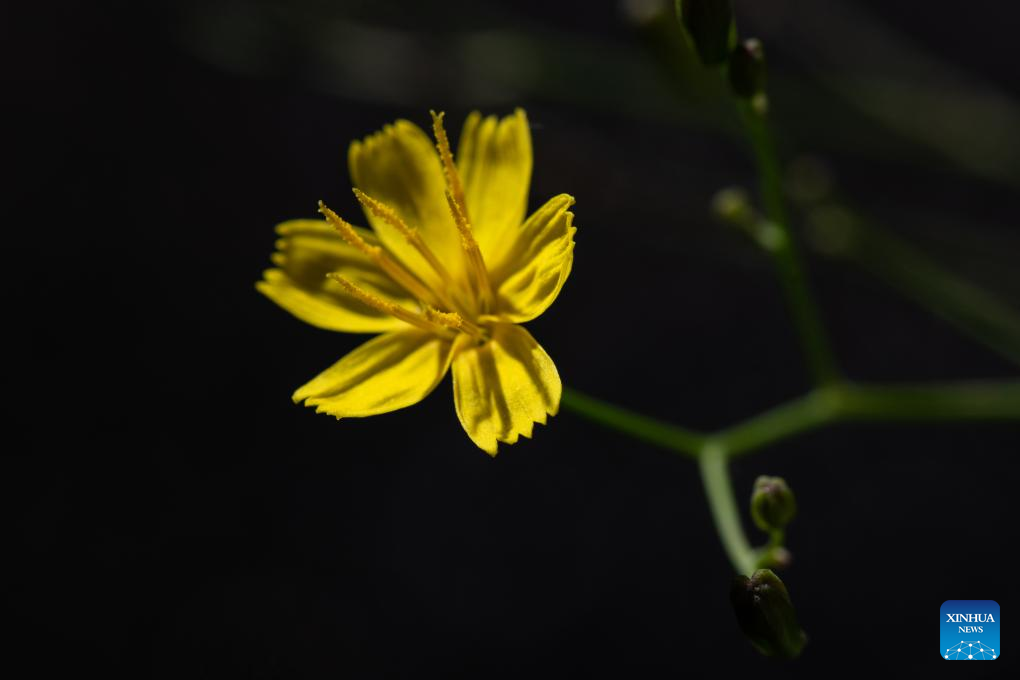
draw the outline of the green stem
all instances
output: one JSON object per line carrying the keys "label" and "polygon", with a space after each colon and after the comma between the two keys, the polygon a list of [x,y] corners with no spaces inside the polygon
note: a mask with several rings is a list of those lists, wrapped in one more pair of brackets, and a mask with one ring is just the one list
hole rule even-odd
{"label": "green stem", "polygon": [[666,423],[600,400],[568,387],[564,387],[561,402],[563,407],[591,421],[641,440],[690,457],[696,457],[704,442],[704,436],[697,432]]}
{"label": "green stem", "polygon": [[833,395],[836,388],[816,388],[800,398],[791,400],[742,422],[719,431],[713,435],[712,439],[724,447],[730,456],[740,455],[810,430],[831,422],[836,415],[834,411],[835,402]]}
{"label": "green stem", "polygon": [[750,544],[743,530],[729,475],[728,461],[725,449],[717,445],[707,445],[698,457],[700,471],[715,526],[729,560],[737,572],[750,576],[755,570],[758,557],[757,552]]}
{"label": "green stem", "polygon": [[838,382],[840,374],[833,357],[821,317],[807,282],[797,245],[789,225],[783,192],[781,168],[775,148],[774,140],[765,115],[754,111],[748,102],[737,101],[742,121],[754,154],[766,216],[776,227],[781,237],[775,240],[770,248],[795,326],[806,354],[809,367],[817,385],[826,385]]}
{"label": "green stem", "polygon": [[745,454],[799,434],[836,422],[1020,421],[1020,380],[941,383],[922,385],[873,385],[844,383],[819,388],[740,423],[710,434],[703,434],[654,419],[594,398],[565,387],[561,404],[564,408],[592,421],[636,438],[695,458],[706,448],[719,448],[729,457]]}
{"label": "green stem", "polygon": [[844,387],[838,394],[837,412],[844,420],[861,421],[959,421],[1020,420],[1020,381],[978,381],[929,385],[875,386],[862,385]]}

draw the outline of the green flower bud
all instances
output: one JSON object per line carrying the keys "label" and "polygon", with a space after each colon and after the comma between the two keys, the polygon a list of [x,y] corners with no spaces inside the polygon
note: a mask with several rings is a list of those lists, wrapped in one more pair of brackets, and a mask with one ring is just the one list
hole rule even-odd
{"label": "green flower bud", "polygon": [[793,556],[789,550],[781,546],[776,546],[766,550],[759,558],[758,566],[771,569],[787,569],[792,564]]}
{"label": "green flower bud", "polygon": [[750,99],[765,94],[766,78],[766,63],[762,44],[758,39],[752,38],[743,41],[735,47],[730,56],[729,73],[729,79],[733,92],[738,96],[746,99]]}
{"label": "green flower bud", "polygon": [[792,520],[796,513],[796,503],[793,493],[782,478],[777,477],[759,476],[755,482],[751,500],[751,515],[754,522],[761,530],[768,532],[782,529]]}
{"label": "green flower bud", "polygon": [[676,0],[676,11],[678,17],[701,60],[704,65],[714,65],[723,63],[728,59],[731,47],[736,34],[731,3],[730,0]]}
{"label": "green flower bud", "polygon": [[796,613],[784,584],[775,573],[767,569],[759,569],[749,578],[742,575],[734,578],[731,587],[731,600],[740,628],[758,651],[765,655],[785,659],[792,659],[798,657],[808,639],[797,622]]}
{"label": "green flower bud", "polygon": [[729,224],[744,227],[753,223],[756,218],[750,199],[746,191],[738,187],[729,187],[718,191],[712,199],[711,208],[713,215],[720,220]]}

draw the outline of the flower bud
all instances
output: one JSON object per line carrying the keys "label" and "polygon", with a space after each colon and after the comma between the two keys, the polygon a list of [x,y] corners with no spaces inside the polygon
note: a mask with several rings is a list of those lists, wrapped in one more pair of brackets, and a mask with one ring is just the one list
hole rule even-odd
{"label": "flower bud", "polygon": [[764,94],[766,82],[766,64],[762,44],[756,37],[742,41],[734,48],[730,56],[729,73],[729,79],[733,92],[738,96],[746,99],[750,99]]}
{"label": "flower bud", "polygon": [[735,33],[732,8],[730,0],[676,0],[677,16],[694,46],[702,63],[706,65],[714,65],[723,63],[727,60]]}
{"label": "flower bud", "polygon": [[755,647],[764,655],[787,659],[797,658],[808,639],[796,620],[796,613],[784,584],[775,573],[767,569],[759,569],[749,578],[743,575],[734,577],[731,587],[730,597],[740,628]]}
{"label": "flower bud", "polygon": [[793,493],[782,478],[777,477],[759,476],[755,482],[751,500],[751,515],[754,522],[760,529],[767,532],[782,529],[792,520],[796,513],[796,504]]}
{"label": "flower bud", "polygon": [[793,555],[789,550],[782,546],[777,546],[767,549],[759,558],[758,566],[771,569],[785,569],[789,568],[793,560]]}
{"label": "flower bud", "polygon": [[750,199],[746,191],[738,187],[728,187],[717,192],[711,201],[711,211],[716,218],[728,224],[743,227],[754,222],[756,218]]}

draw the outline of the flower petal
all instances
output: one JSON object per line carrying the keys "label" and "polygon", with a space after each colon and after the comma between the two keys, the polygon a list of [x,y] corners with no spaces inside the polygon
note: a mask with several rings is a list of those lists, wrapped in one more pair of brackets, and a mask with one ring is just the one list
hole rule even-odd
{"label": "flower petal", "polygon": [[[312,220],[292,220],[278,225],[277,251],[271,257],[278,268],[267,270],[262,281],[256,284],[257,289],[279,305],[305,322],[329,330],[372,333],[408,328],[406,323],[366,305],[353,297],[336,282],[327,278],[325,274],[338,271],[362,288],[414,310],[415,302],[406,292],[382,273],[366,255],[344,241],[327,222]],[[378,241],[371,232],[359,228],[358,233],[374,245]]]}
{"label": "flower petal", "polygon": [[550,357],[524,328],[511,324],[500,324],[493,327],[493,338],[484,344],[459,352],[453,362],[453,382],[456,411],[464,428],[474,443],[491,455],[497,454],[497,441],[514,444],[520,435],[531,438],[534,421],[545,425],[547,413],[554,416],[558,409],[562,390],[560,378]]}
{"label": "flower petal", "polygon": [[522,109],[517,109],[514,114],[499,120],[495,115],[483,118],[477,111],[470,114],[463,127],[457,150],[457,167],[463,183],[468,211],[473,233],[487,264],[491,267],[501,261],[524,219],[527,206],[533,159],[530,131],[526,114]]}
{"label": "flower petal", "polygon": [[513,247],[500,267],[491,269],[492,279],[498,291],[499,303],[498,314],[506,320],[521,323],[534,319],[547,309],[557,297],[571,270],[573,258],[574,239],[573,213],[567,209],[575,202],[571,195],[559,194],[533,213],[521,227]]}
{"label": "flower petal", "polygon": [[450,340],[415,329],[384,334],[367,341],[292,394],[295,402],[305,401],[306,406],[315,406],[317,412],[330,414],[336,417],[363,417],[392,411],[412,405],[424,399],[438,384],[449,369],[452,353]]}
{"label": "flower petal", "polygon": [[[350,174],[355,185],[369,196],[393,208],[410,227],[418,230],[426,244],[456,278],[463,274],[465,263],[458,232],[445,197],[446,183],[438,154],[432,141],[417,125],[405,120],[398,120],[394,124],[385,126],[383,130],[351,144],[348,156]],[[366,216],[386,248],[424,281],[439,284],[435,273],[420,254],[396,228],[372,214]]]}

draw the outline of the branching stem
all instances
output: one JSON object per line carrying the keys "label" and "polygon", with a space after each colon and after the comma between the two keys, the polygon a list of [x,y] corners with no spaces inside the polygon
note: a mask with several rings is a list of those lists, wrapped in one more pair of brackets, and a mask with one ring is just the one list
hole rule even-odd
{"label": "branching stem", "polygon": [[758,556],[744,535],[729,479],[728,462],[730,458],[743,455],[813,429],[842,422],[905,422],[1020,421],[1020,380],[961,382],[921,385],[872,385],[841,383],[816,388],[810,392],[730,427],[711,433],[703,433],[673,425],[611,404],[566,387],[561,402],[564,408],[598,424],[698,461],[714,521],[730,561],[739,572],[749,574]]}

